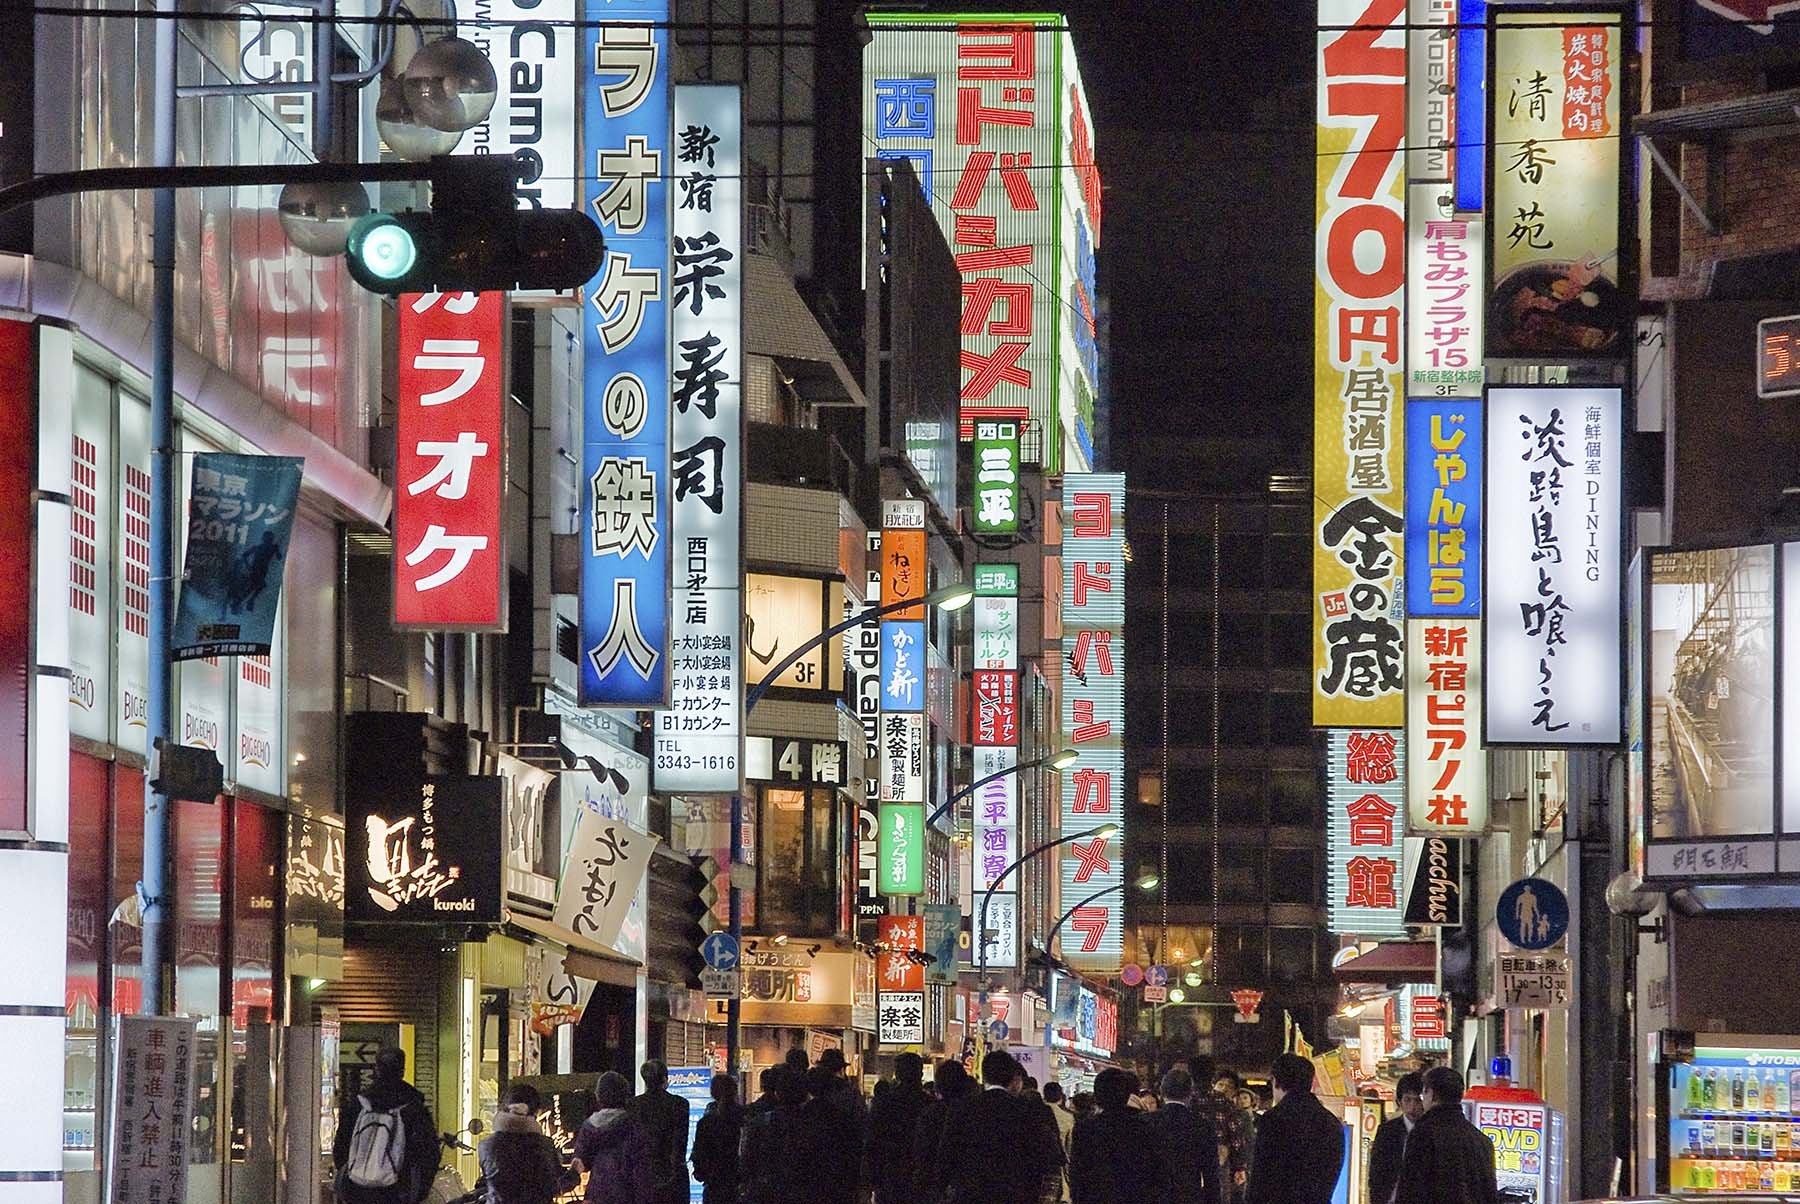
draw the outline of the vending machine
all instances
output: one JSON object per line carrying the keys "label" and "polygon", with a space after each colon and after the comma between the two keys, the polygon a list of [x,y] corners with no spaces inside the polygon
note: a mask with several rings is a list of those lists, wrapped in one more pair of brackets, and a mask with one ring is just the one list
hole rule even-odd
{"label": "vending machine", "polygon": [[1656,1116],[1668,1119],[1657,1128],[1658,1190],[1684,1194],[1756,1191],[1782,1193],[1800,1191],[1800,1038],[1711,1034],[1664,1034],[1658,1066]]}
{"label": "vending machine", "polygon": [[1468,1087],[1462,1103],[1467,1117],[1494,1143],[1499,1204],[1563,1204],[1567,1200],[1563,1177],[1565,1117],[1529,1089],[1500,1085]]}

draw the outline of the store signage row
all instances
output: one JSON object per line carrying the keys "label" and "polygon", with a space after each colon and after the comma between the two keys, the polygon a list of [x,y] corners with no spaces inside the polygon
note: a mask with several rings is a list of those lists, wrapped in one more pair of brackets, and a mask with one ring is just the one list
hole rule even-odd
{"label": "store signage row", "polygon": [[972,528],[976,534],[1003,534],[1016,532],[1019,527],[1020,489],[1020,424],[1015,420],[978,420],[974,426],[973,459],[974,470]]}
{"label": "store signage row", "polygon": [[607,243],[605,266],[583,291],[583,412],[579,701],[583,706],[660,707],[668,702],[671,587],[670,492],[670,319],[672,307],[707,295],[709,249],[677,255],[671,263],[670,182],[677,174],[671,142],[669,0],[621,0],[587,7],[590,23],[583,30],[581,97],[583,137],[581,163],[593,165],[593,176],[583,172],[583,206],[599,223]]}
{"label": "store signage row", "polygon": [[744,600],[743,519],[743,218],[741,90],[734,86],[686,85],[675,88],[673,169],[678,193],[673,210],[674,288],[670,431],[674,592],[670,629],[670,702],[655,714],[654,772],[657,790],[686,793],[734,793],[743,783]]}
{"label": "store signage row", "polygon": [[1415,833],[1480,834],[1489,827],[1487,760],[1483,742],[1482,622],[1471,619],[1413,619],[1408,621],[1407,790],[1408,831]]}
{"label": "store signage row", "polygon": [[922,955],[925,945],[925,922],[922,916],[888,915],[879,924],[879,950],[876,957],[877,999],[877,1042],[883,1045],[914,1045],[925,1041],[925,998],[926,978]]}
{"label": "store signage row", "polygon": [[[1125,579],[1125,479],[1123,474],[1065,474],[1063,486],[1062,737],[1078,753],[1075,763],[1063,772],[1060,832],[1077,834],[1110,823],[1122,828],[1115,836],[1094,835],[1068,841],[1060,853],[1061,897],[1074,901],[1123,882],[1125,835],[1124,781]],[[1074,909],[1065,926],[1061,956],[1078,970],[1111,974],[1121,965],[1123,944],[1123,900],[1116,891]]]}
{"label": "store signage row", "polygon": [[1326,733],[1327,781],[1328,928],[1333,934],[1376,937],[1403,936],[1405,805],[1401,777],[1405,763],[1405,737],[1391,730],[1333,729]]}
{"label": "store signage row", "polygon": [[[1449,183],[1408,184],[1408,393],[1415,397],[1480,397],[1484,381],[1483,354],[1485,263],[1484,222],[1479,215],[1455,215]],[[1439,42],[1428,36],[1414,36],[1412,44]],[[1408,414],[1409,430],[1415,420]]]}

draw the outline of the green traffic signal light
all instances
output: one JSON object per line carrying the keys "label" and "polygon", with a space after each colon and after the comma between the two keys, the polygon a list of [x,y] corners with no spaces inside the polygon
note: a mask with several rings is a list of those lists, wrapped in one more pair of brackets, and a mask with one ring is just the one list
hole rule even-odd
{"label": "green traffic signal light", "polygon": [[347,241],[346,252],[353,277],[365,275],[373,281],[386,284],[401,280],[413,269],[418,260],[418,247],[411,231],[389,214],[371,213],[359,219],[352,228]]}

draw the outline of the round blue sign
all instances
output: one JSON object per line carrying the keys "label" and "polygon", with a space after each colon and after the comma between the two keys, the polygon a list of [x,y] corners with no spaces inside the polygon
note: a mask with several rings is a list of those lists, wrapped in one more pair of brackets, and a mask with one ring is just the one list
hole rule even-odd
{"label": "round blue sign", "polygon": [[990,1023],[988,1030],[990,1039],[997,1042],[1006,1040],[1010,1032],[1007,1021],[996,1019]]}
{"label": "round blue sign", "polygon": [[1541,878],[1527,878],[1513,883],[1500,896],[1496,911],[1496,921],[1502,935],[1511,945],[1524,950],[1547,950],[1563,939],[1569,927],[1570,913],[1568,901],[1563,891],[1554,884]]}
{"label": "round blue sign", "polygon": [[1145,980],[1151,986],[1160,987],[1167,986],[1169,979],[1169,971],[1167,967],[1161,964],[1151,965],[1146,973]]}
{"label": "round blue sign", "polygon": [[707,937],[699,949],[707,966],[714,971],[729,971],[737,969],[740,961],[740,950],[738,941],[729,932],[715,932]]}

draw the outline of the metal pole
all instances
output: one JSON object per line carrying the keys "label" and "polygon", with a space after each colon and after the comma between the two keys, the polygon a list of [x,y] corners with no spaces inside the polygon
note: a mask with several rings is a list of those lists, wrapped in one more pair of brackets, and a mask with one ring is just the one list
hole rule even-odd
{"label": "metal pole", "polygon": [[[173,617],[174,415],[173,406],[175,191],[160,187],[154,194],[150,436],[151,450],[149,602],[146,757],[153,756],[158,742],[172,743],[170,649]],[[142,1009],[148,1015],[166,1014],[173,1008],[173,876],[170,871],[173,845],[173,799],[153,789],[146,774],[142,879]],[[158,19],[154,31],[153,166],[173,168],[176,156],[176,99],[177,33],[175,0],[157,0]]]}
{"label": "metal pole", "polygon": [[[728,918],[730,935],[739,951],[740,991],[727,998],[726,1073],[737,1075],[741,1024],[742,898],[737,882],[736,868],[742,857],[742,832],[743,799],[741,793],[734,793],[731,798],[729,863],[727,868],[728,878]],[[747,1088],[748,1084],[740,1084],[740,1099]]]}

